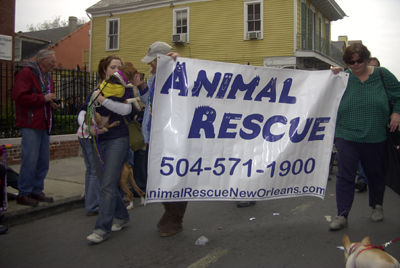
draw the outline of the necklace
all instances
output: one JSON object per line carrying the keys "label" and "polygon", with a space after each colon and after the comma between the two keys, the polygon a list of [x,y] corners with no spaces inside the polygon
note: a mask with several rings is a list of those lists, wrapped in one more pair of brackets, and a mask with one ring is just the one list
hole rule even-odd
{"label": "necklace", "polygon": [[[45,77],[38,63],[36,63],[39,74],[39,77],[41,86],[42,94],[44,95],[49,94],[51,93],[50,88],[50,75],[48,71],[45,75],[47,75],[47,79],[45,79]],[[48,133],[50,136],[52,125],[52,114],[50,111],[50,126],[48,123],[48,117],[47,106],[45,102],[44,106],[45,114],[45,118],[48,129]],[[47,85],[45,85],[45,81],[43,80],[47,80]]]}
{"label": "necklace", "polygon": [[[45,74],[43,74],[43,73],[39,65],[40,64],[37,64],[41,86],[42,93],[47,94],[51,93],[50,92],[50,77],[49,72]],[[47,85],[45,84],[45,80],[47,81]],[[47,77],[44,76],[47,75]]]}

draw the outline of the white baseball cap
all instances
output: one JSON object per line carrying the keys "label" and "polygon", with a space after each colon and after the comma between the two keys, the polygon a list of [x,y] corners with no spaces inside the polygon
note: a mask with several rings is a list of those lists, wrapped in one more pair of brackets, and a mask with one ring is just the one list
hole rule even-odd
{"label": "white baseball cap", "polygon": [[158,53],[159,54],[165,55],[172,51],[172,47],[166,43],[165,42],[157,41],[151,45],[147,53],[147,54],[141,61],[145,63],[149,63],[156,59]]}

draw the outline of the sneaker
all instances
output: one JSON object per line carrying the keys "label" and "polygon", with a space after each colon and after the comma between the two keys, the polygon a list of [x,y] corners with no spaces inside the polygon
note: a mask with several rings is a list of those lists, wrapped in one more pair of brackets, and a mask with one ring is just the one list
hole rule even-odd
{"label": "sneaker", "polygon": [[8,231],[8,227],[1,225],[0,226],[0,234],[4,234]]}
{"label": "sneaker", "polygon": [[383,209],[381,205],[375,205],[375,210],[374,208],[370,208],[372,209],[371,218],[371,220],[375,222],[382,221],[383,219]]}
{"label": "sneaker", "polygon": [[343,228],[347,227],[348,223],[348,220],[343,216],[336,216],[334,220],[331,222],[329,226],[330,230],[339,230]]}
{"label": "sneaker", "polygon": [[87,237],[87,241],[88,240],[95,243],[100,243],[104,241],[108,238],[109,234],[108,234],[104,237],[101,236],[95,233],[93,233]]}
{"label": "sneaker", "polygon": [[359,192],[363,192],[367,191],[368,188],[366,183],[359,181],[361,182],[356,182],[355,187],[358,191]]}
{"label": "sneaker", "polygon": [[122,224],[113,224],[112,227],[111,231],[116,232],[121,230],[122,228]]}

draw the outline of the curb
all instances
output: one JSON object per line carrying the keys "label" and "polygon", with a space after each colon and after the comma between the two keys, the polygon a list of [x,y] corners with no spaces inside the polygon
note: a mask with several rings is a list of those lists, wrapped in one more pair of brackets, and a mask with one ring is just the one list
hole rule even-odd
{"label": "curb", "polygon": [[54,215],[66,212],[74,209],[84,207],[84,199],[79,196],[56,201],[53,203],[43,203],[36,207],[27,207],[25,209],[8,214],[2,219],[1,225],[4,225],[10,227],[17,225],[24,224],[36,220],[48,217]]}

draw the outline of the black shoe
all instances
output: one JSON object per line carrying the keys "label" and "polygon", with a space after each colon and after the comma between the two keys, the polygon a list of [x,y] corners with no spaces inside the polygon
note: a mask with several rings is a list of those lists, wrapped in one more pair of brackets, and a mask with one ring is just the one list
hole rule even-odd
{"label": "black shoe", "polygon": [[97,211],[93,211],[95,212],[90,212],[85,215],[87,216],[96,216],[100,213]]}
{"label": "black shoe", "polygon": [[0,226],[0,234],[4,234],[8,231],[8,227],[1,225]]}
{"label": "black shoe", "polygon": [[241,201],[237,203],[237,207],[241,208],[246,207],[248,207],[256,204],[256,201]]}
{"label": "black shoe", "polygon": [[358,192],[362,192],[367,191],[368,188],[366,183],[359,181],[361,182],[356,182],[355,187],[358,191]]}

